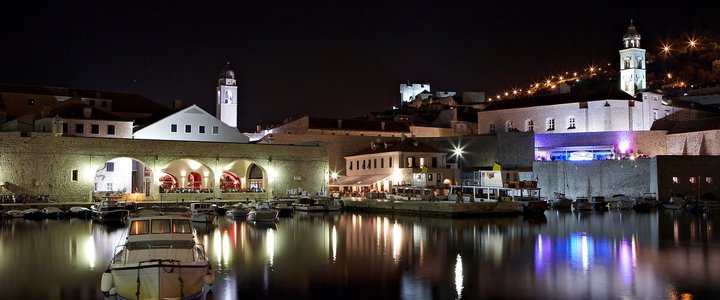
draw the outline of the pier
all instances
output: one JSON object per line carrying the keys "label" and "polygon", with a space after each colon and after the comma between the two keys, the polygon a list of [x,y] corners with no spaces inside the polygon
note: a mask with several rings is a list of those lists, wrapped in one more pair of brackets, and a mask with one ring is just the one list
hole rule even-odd
{"label": "pier", "polygon": [[471,202],[457,203],[453,201],[402,201],[382,200],[358,198],[343,198],[344,209],[349,211],[370,212],[391,213],[428,216],[440,216],[457,218],[470,217],[514,216],[522,213],[522,207],[520,203],[507,201],[489,202]]}

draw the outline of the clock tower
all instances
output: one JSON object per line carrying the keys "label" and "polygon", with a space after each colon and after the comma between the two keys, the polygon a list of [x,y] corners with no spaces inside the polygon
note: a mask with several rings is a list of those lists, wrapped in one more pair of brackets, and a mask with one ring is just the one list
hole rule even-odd
{"label": "clock tower", "polygon": [[217,118],[231,127],[237,128],[237,113],[238,109],[237,104],[237,86],[234,71],[230,68],[229,63],[221,75],[218,81],[217,91],[216,114]]}
{"label": "clock tower", "polygon": [[626,33],[623,38],[623,49],[619,50],[620,58],[620,89],[634,96],[639,91],[646,88],[646,72],[645,49],[640,48],[641,35],[637,32],[632,20],[628,28]]}

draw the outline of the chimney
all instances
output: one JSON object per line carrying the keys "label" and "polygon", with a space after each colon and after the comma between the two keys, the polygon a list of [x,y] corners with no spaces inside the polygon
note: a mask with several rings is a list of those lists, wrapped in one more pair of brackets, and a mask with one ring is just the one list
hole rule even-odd
{"label": "chimney", "polygon": [[91,116],[92,112],[92,108],[90,107],[84,107],[83,110],[83,114],[84,118],[89,119]]}
{"label": "chimney", "polygon": [[181,109],[182,107],[182,101],[180,100],[173,100],[172,105],[172,110],[176,110],[176,111]]}
{"label": "chimney", "polygon": [[341,129],[342,127],[342,119],[339,119],[337,120],[338,124],[338,129]]}
{"label": "chimney", "polygon": [[386,125],[385,121],[381,121],[381,130],[384,131],[385,131],[385,123]]}
{"label": "chimney", "polygon": [[259,125],[256,125],[256,132],[260,132],[261,130],[261,125],[257,124]]}

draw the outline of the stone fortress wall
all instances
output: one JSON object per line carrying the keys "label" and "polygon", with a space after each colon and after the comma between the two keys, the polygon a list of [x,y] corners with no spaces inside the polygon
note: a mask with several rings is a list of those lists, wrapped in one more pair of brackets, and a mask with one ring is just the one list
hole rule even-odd
{"label": "stone fortress wall", "polygon": [[[328,167],[328,157],[327,148],[324,144],[290,145],[244,144],[123,139],[68,137],[57,136],[47,133],[31,133],[29,137],[23,136],[17,132],[2,132],[0,139],[0,193],[25,193],[31,195],[49,195],[52,201],[62,202],[73,201],[90,201],[96,171],[109,160],[120,157],[129,157],[140,161],[152,170],[154,179],[152,183],[149,198],[156,200],[160,199],[158,176],[167,165],[179,159],[194,159],[214,172],[208,176],[216,180],[214,186],[218,187],[219,173],[223,172],[223,167],[239,160],[245,160],[256,164],[262,168],[268,189],[267,194],[283,197],[288,189],[298,188],[312,192],[327,189]],[[222,196],[216,187],[213,193],[207,196],[218,198]]]}

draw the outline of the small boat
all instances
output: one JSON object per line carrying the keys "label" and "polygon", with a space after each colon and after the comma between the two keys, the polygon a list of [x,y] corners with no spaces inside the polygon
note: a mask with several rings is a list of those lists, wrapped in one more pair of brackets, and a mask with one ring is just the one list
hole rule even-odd
{"label": "small boat", "polygon": [[[646,193],[641,197],[639,197],[635,199],[635,205],[640,208],[640,210],[647,210],[658,207],[658,201],[656,196],[655,193]],[[636,210],[639,210],[637,207]]]}
{"label": "small boat", "polygon": [[278,216],[281,217],[292,217],[294,210],[293,206],[292,206],[285,202],[276,202],[272,204],[272,208],[278,210]]}
{"label": "small boat", "polygon": [[666,201],[659,203],[659,206],[664,209],[671,210],[678,210],[682,208],[685,197],[680,194],[676,194],[672,196]]}
{"label": "small boat", "polygon": [[86,207],[74,206],[69,209],[67,213],[68,217],[75,218],[86,219],[90,219],[92,216],[92,211]]}
{"label": "small boat", "polygon": [[216,204],[212,204],[212,206],[215,211],[215,215],[217,216],[221,216],[226,215],[226,213],[229,208],[227,205],[220,206]]}
{"label": "small boat", "polygon": [[238,203],[233,205],[228,209],[227,210],[225,215],[234,219],[245,219],[250,211],[250,209],[248,205],[240,203]]}
{"label": "small boat", "polygon": [[57,219],[65,217],[65,212],[56,207],[46,207],[42,209],[42,213],[44,214],[44,218],[51,219]]}
{"label": "small boat", "polygon": [[10,218],[24,218],[24,212],[20,210],[10,210],[6,212]]}
{"label": "small boat", "polygon": [[97,205],[91,205],[92,215],[92,220],[100,222],[124,222],[128,219],[129,211],[125,205],[121,204],[114,200],[107,198],[109,199],[104,199]]}
{"label": "small boat", "polygon": [[198,222],[209,223],[213,222],[216,216],[215,210],[210,203],[206,203],[200,202],[202,203],[191,203],[190,208],[192,222]]}
{"label": "small boat", "polygon": [[590,203],[588,198],[584,197],[578,197],[573,203],[572,207],[576,210],[582,210],[589,211],[593,209],[593,205]]}
{"label": "small boat", "polygon": [[615,195],[614,195],[608,200],[606,205],[608,209],[632,209],[635,205],[635,201],[631,200],[628,196],[621,194],[617,194]]}
{"label": "small boat", "polygon": [[552,208],[559,209],[569,209],[572,207],[573,201],[570,199],[566,197],[564,193],[561,193],[555,192],[555,198],[549,200],[549,203]]}
{"label": "small boat", "polygon": [[28,219],[39,220],[44,218],[44,215],[40,209],[33,208],[29,208],[24,210],[23,211],[23,218]]}
{"label": "small boat", "polygon": [[214,283],[215,276],[210,262],[205,253],[203,245],[196,243],[196,235],[189,216],[161,213],[153,213],[149,210],[130,218],[125,244],[119,246],[110,264],[101,277],[101,290],[106,296],[113,295],[118,299],[201,299],[207,291],[208,287]]}
{"label": "small boat", "polygon": [[606,211],[607,209],[607,203],[604,196],[592,196],[589,201],[595,211]]}
{"label": "small boat", "polygon": [[325,211],[337,211],[341,210],[342,206],[338,200],[333,198],[322,198],[319,202],[325,209]]}
{"label": "small boat", "polygon": [[250,210],[247,215],[247,221],[266,222],[273,222],[277,220],[279,211],[271,208],[266,202],[261,204],[257,205],[257,207]]}

